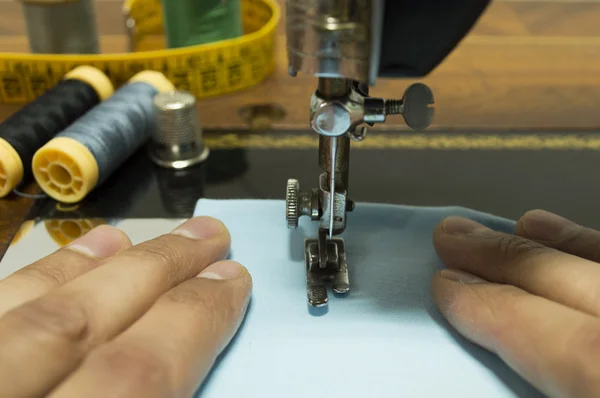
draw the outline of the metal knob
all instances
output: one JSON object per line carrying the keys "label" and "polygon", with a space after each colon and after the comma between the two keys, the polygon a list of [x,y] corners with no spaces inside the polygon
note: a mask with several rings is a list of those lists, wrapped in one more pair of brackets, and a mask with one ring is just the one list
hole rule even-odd
{"label": "metal knob", "polygon": [[298,222],[300,215],[300,189],[298,180],[293,179],[289,179],[287,183],[286,198],[286,217],[289,230],[290,229],[294,229],[298,227]]}
{"label": "metal knob", "polygon": [[[434,98],[432,90],[424,84],[420,83],[416,83],[407,88],[402,99],[386,99],[371,97],[366,97],[364,101],[365,111],[364,121],[372,126],[375,123],[382,123],[386,121],[386,117],[392,115],[402,115],[407,125],[414,130],[423,130],[430,126],[433,120],[435,111],[433,107],[430,106],[434,104]],[[364,137],[364,133],[360,132],[355,135],[357,138]]]}
{"label": "metal knob", "polygon": [[182,169],[203,162],[208,157],[209,151],[203,141],[203,134],[196,105],[196,99],[192,94],[184,91],[173,91],[158,94],[154,99],[154,107],[156,118],[154,130],[149,147],[150,156],[157,165],[169,168]]}
{"label": "metal knob", "polygon": [[[435,109],[430,106],[434,104],[434,98],[432,90],[426,85],[421,83],[417,83],[410,86],[404,93],[402,114],[408,126],[415,130],[423,130],[430,126],[434,117]],[[387,108],[393,104],[386,104],[386,108]],[[396,109],[390,108],[390,112]]]}

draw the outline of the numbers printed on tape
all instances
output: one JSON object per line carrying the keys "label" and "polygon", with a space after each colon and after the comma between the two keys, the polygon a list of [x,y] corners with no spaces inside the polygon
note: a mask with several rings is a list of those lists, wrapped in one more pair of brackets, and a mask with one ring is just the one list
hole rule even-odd
{"label": "numbers printed on tape", "polygon": [[[189,91],[199,99],[233,92],[254,86],[271,74],[275,67],[275,52],[276,29],[280,16],[280,9],[275,0],[242,0],[242,11],[246,35],[222,42],[177,49],[156,49],[164,41],[160,0],[127,0],[125,6],[131,19],[135,21],[135,28],[131,38],[136,51],[131,53],[91,55],[56,55],[17,53],[0,53],[0,104],[21,104],[31,101],[58,82],[69,71],[78,65],[92,65],[103,71],[111,80],[116,87],[120,87],[130,78],[140,71],[148,69],[160,71],[166,75],[178,89]],[[153,49],[148,52],[141,49]]]}

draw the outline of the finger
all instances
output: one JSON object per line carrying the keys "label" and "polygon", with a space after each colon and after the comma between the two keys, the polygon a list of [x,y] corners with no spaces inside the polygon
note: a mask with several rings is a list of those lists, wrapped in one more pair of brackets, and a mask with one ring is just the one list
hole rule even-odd
{"label": "finger", "polygon": [[597,365],[597,360],[600,355],[600,320],[591,316],[538,296],[533,295],[513,286],[489,283],[475,276],[459,271],[447,269],[435,275],[433,282],[433,297],[444,317],[466,338],[494,352],[518,373],[544,393],[554,397],[574,397],[583,398],[600,396],[600,369]]}
{"label": "finger", "polygon": [[111,342],[99,347],[88,356],[79,369],[64,382],[50,397],[56,398],[79,397],[147,398],[156,397],[191,397],[212,366],[216,358],[231,339],[241,323],[250,296],[251,279],[247,271],[237,263],[225,261],[211,265],[198,277],[185,282],[166,293],[157,302],[138,322]]}
{"label": "finger", "polygon": [[450,268],[456,268],[480,276],[490,282],[511,284],[535,294],[594,315],[600,315],[600,267],[597,263],[559,251],[521,237],[493,231],[470,220],[456,217],[452,217],[445,220],[436,230],[434,236],[434,245],[442,261]]}
{"label": "finger", "polygon": [[103,265],[56,289],[41,298],[25,304],[5,314],[0,321],[0,396],[31,396],[42,395],[76,368],[89,350],[111,339],[128,327],[147,311],[162,294],[186,280],[197,275],[208,265],[225,258],[229,250],[230,240],[228,232],[221,222],[209,218],[198,218],[188,221],[171,233],[133,247],[108,259]]}
{"label": "finger", "polygon": [[600,232],[589,228],[583,227],[555,214],[540,210],[536,210],[527,213],[519,220],[516,230],[517,235],[539,242],[547,246],[596,262],[600,262]]}
{"label": "finger", "polygon": [[29,265],[0,281],[0,317],[7,311],[33,299],[40,297],[55,287],[70,281],[101,264],[101,260],[114,255],[130,247],[131,243],[129,239],[121,230],[108,226],[101,226],[68,245],[58,250],[52,254]]}

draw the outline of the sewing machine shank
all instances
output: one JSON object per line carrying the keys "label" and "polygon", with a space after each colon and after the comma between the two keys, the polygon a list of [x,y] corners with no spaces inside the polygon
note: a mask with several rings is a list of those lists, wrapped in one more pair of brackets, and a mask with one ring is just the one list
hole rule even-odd
{"label": "sewing machine shank", "polygon": [[286,28],[290,76],[295,76],[300,72],[318,77],[318,87],[310,99],[310,125],[319,136],[319,150],[318,159],[321,170],[317,188],[301,193],[298,181],[293,179],[288,180],[286,202],[288,227],[297,228],[299,217],[306,216],[318,222],[318,237],[305,241],[306,275],[309,304],[316,307],[328,304],[327,285],[331,283],[335,293],[346,293],[350,290],[344,240],[340,238],[347,226],[347,213],[354,209],[354,203],[349,197],[349,162],[351,142],[365,140],[369,126],[385,122],[388,115],[402,115],[408,126],[416,130],[423,130],[431,124],[434,115],[432,90],[422,83],[413,84],[406,90],[402,99],[387,99],[370,97],[369,90],[378,77],[423,77],[441,62],[472,27],[490,0],[422,0],[418,2],[399,2],[379,0],[295,0],[286,3]]}

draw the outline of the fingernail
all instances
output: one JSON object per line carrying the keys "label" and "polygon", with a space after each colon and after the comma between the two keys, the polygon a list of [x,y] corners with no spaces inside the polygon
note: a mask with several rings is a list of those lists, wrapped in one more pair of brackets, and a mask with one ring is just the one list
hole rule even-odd
{"label": "fingernail", "polygon": [[461,271],[453,269],[443,269],[440,274],[444,278],[449,280],[466,284],[470,284],[487,283],[487,281],[481,278],[471,274]]}
{"label": "fingernail", "polygon": [[197,217],[189,220],[174,230],[171,234],[175,234],[198,240],[203,239],[209,239],[221,233],[225,228],[223,224],[220,221],[210,217]]}
{"label": "fingernail", "polygon": [[535,210],[525,214],[521,221],[523,229],[529,237],[548,241],[557,240],[561,238],[567,229],[577,226],[576,224],[558,215],[542,210]]}
{"label": "fingernail", "polygon": [[445,219],[442,224],[442,228],[445,233],[452,235],[462,235],[484,230],[489,230],[488,228],[474,221],[461,217],[452,216]]}
{"label": "fingernail", "polygon": [[126,238],[122,232],[117,229],[110,226],[102,225],[92,230],[80,238],[76,239],[65,247],[67,249],[78,252],[87,256],[99,258],[106,258],[115,255],[124,246]]}
{"label": "fingernail", "polygon": [[234,279],[240,276],[243,268],[239,263],[232,261],[220,261],[212,264],[203,270],[198,276],[200,278],[212,279],[217,280],[225,280]]}

